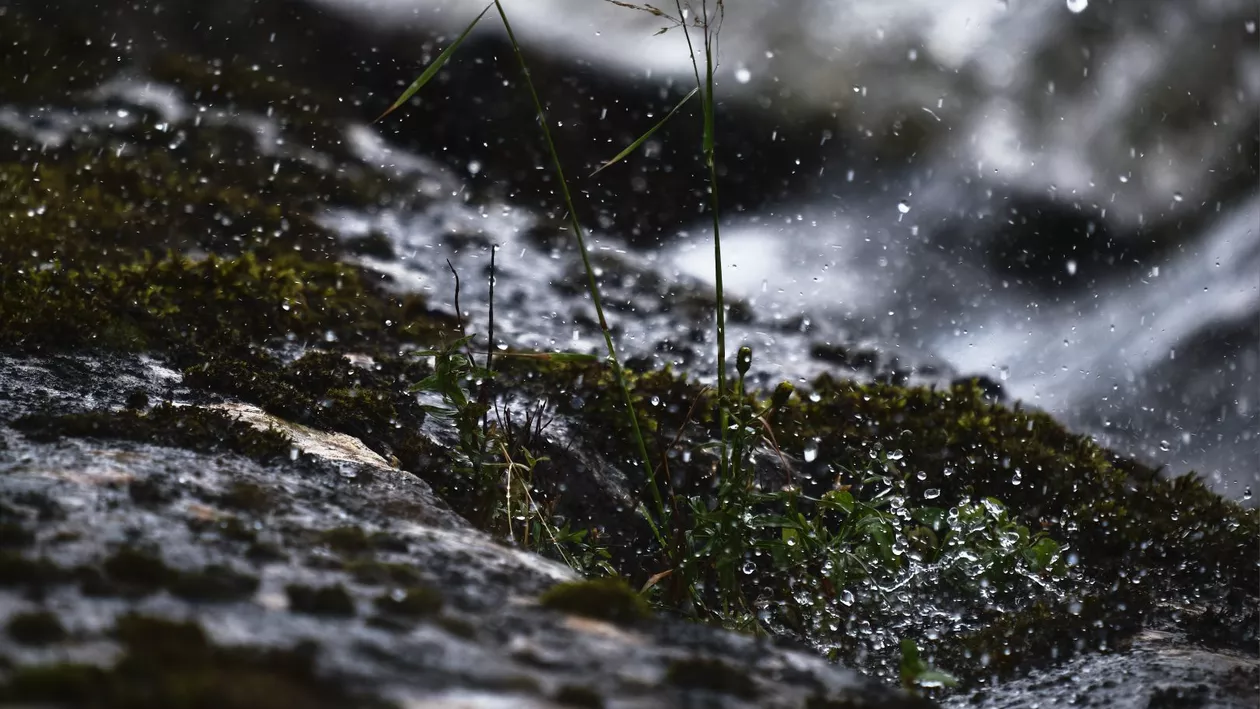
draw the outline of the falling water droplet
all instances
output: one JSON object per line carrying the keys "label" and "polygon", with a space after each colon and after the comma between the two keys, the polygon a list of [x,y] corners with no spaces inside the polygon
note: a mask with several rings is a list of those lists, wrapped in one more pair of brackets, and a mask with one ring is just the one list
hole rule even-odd
{"label": "falling water droplet", "polygon": [[746,67],[740,67],[736,69],[734,76],[737,82],[741,84],[746,84],[750,82],[751,78],[751,73]]}
{"label": "falling water droplet", "polygon": [[905,200],[903,200],[898,203],[897,207],[898,211],[902,214],[907,214],[911,209],[911,205]]}
{"label": "falling water droplet", "polygon": [[1085,10],[1088,6],[1088,0],[1067,0],[1066,3],[1068,9],[1073,13],[1079,13]]}
{"label": "falling water droplet", "polygon": [[804,462],[812,462],[816,460],[818,456],[818,443],[816,439],[808,442],[805,447],[803,453]]}

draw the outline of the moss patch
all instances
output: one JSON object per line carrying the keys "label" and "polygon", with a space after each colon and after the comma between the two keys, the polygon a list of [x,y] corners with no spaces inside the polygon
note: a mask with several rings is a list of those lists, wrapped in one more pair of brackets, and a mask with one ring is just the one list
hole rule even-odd
{"label": "moss patch", "polygon": [[343,586],[314,587],[299,585],[289,585],[286,589],[290,610],[311,615],[348,617],[355,615],[356,607],[353,599]]}
{"label": "moss patch", "polygon": [[346,569],[356,581],[363,584],[380,586],[391,585],[407,587],[416,585],[421,579],[420,575],[416,569],[406,564],[386,563],[368,559],[354,560],[346,564]]}
{"label": "moss patch", "polygon": [[59,642],[67,637],[67,632],[56,614],[48,611],[35,611],[37,612],[19,613],[11,617],[6,625],[6,632],[17,643],[34,646],[45,645]]}
{"label": "moss patch", "polygon": [[444,599],[439,592],[426,586],[414,586],[405,590],[400,597],[392,594],[388,594],[378,597],[375,601],[376,608],[379,612],[390,615],[395,615],[413,618],[430,616],[438,614],[443,609]]}
{"label": "moss patch", "polygon": [[272,495],[266,488],[257,484],[243,481],[237,481],[232,484],[228,490],[217,498],[218,503],[225,507],[235,510],[256,514],[264,513],[271,509],[273,504]]}
{"label": "moss patch", "polygon": [[755,699],[759,692],[756,684],[745,670],[738,669],[719,659],[696,657],[677,660],[670,664],[666,672],[666,681],[674,686],[691,690],[698,690],[731,695],[745,699]]}
{"label": "moss patch", "polygon": [[430,316],[418,296],[391,297],[366,282],[361,271],[346,265],[307,261],[290,253],[264,259],[248,253],[234,258],[210,257],[198,260],[175,256],[158,259],[143,256],[131,263],[82,270],[61,265],[21,267],[21,261],[0,266],[0,345],[25,347],[149,349],[169,351],[188,359],[205,350],[221,354],[246,349],[252,343],[274,342],[289,337],[332,339],[349,344],[377,341],[425,340],[445,323]]}
{"label": "moss patch", "polygon": [[178,447],[201,452],[230,451],[266,462],[288,459],[292,444],[286,435],[270,430],[259,430],[224,413],[203,408],[162,404],[143,414],[132,410],[93,412],[57,415],[53,414],[34,414],[17,419],[10,424],[34,441],[49,442],[65,437],[86,437],[127,440],[158,445]]}
{"label": "moss patch", "polygon": [[178,597],[195,602],[227,602],[247,599],[257,590],[258,578],[238,572],[227,566],[212,564],[200,569],[184,571],[169,567],[156,553],[132,547],[123,547],[103,561],[99,568],[89,566],[81,567],[74,572],[84,594],[96,596],[142,597],[164,590]]}
{"label": "moss patch", "polygon": [[540,604],[544,607],[577,615],[618,623],[631,623],[645,620],[651,616],[651,612],[645,600],[620,579],[601,579],[561,583],[547,590],[539,598]]}
{"label": "moss patch", "polygon": [[259,588],[259,581],[256,577],[238,572],[229,567],[221,565],[209,565],[198,571],[180,573],[168,586],[168,590],[174,595],[189,601],[212,602],[223,602],[249,599]]}
{"label": "moss patch", "polygon": [[314,669],[315,652],[309,645],[287,650],[268,650],[214,645],[198,625],[129,614],[118,619],[114,633],[124,652],[115,665],[107,668],[74,664],[58,664],[18,668],[0,687],[0,700],[9,703],[43,703],[116,709],[329,709],[346,706],[383,707],[383,703],[364,697],[353,697],[346,688],[318,676]]}

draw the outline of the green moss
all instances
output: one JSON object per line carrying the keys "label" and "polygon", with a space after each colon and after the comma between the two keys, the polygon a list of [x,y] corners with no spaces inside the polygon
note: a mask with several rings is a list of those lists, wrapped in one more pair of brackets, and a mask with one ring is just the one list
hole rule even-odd
{"label": "green moss", "polygon": [[163,590],[183,599],[196,602],[227,602],[247,599],[258,589],[259,579],[222,565],[212,564],[200,569],[184,571],[169,567],[155,553],[131,547],[124,547],[105,559],[100,568],[82,567],[75,572],[83,591],[87,595],[135,597],[148,595]]}
{"label": "green moss", "polygon": [[41,589],[49,585],[65,582],[69,575],[53,562],[44,558],[34,559],[28,558],[15,551],[0,550],[0,587],[6,588],[21,587],[32,589]]}
{"label": "green moss", "polygon": [[369,585],[384,585],[413,586],[421,580],[420,574],[411,566],[403,564],[385,563],[369,559],[357,559],[347,563],[345,568],[357,582]]}
{"label": "green moss", "polygon": [[605,701],[602,695],[595,689],[586,685],[566,684],[557,691],[553,698],[555,702],[563,706],[585,709],[604,709]]}
{"label": "green moss", "polygon": [[130,410],[113,412],[103,411],[69,414],[33,414],[16,419],[10,425],[34,441],[49,442],[65,437],[85,437],[127,440],[158,445],[178,447],[201,452],[230,451],[266,462],[288,458],[292,445],[288,437],[273,430],[259,430],[222,412],[197,407],[162,404],[143,414]]}
{"label": "green moss", "polygon": [[299,585],[288,585],[286,589],[290,611],[323,616],[355,616],[356,607],[353,599],[343,586],[315,587]]}
{"label": "green moss", "polygon": [[137,478],[128,482],[128,496],[138,505],[146,507],[152,507],[160,505],[175,499],[178,495],[177,491],[156,476],[152,476],[145,478]]}
{"label": "green moss", "polygon": [[367,697],[353,697],[344,687],[319,677],[314,668],[315,652],[309,644],[289,650],[225,647],[212,644],[198,625],[129,614],[118,619],[114,633],[124,652],[113,667],[103,668],[74,664],[61,664],[20,667],[0,687],[0,702],[23,704],[65,704],[110,709],[329,709],[346,706],[383,707],[382,703]]}
{"label": "green moss", "polygon": [[148,551],[131,547],[123,547],[104,560],[99,571],[90,567],[79,570],[81,588],[85,594],[97,596],[121,596],[132,597],[149,595],[163,589],[177,577],[177,572],[166,565],[158,555]]}
{"label": "green moss", "polygon": [[410,617],[422,617],[436,615],[441,611],[444,604],[444,599],[438,591],[425,586],[414,586],[407,589],[400,598],[388,593],[375,599],[375,606],[379,612],[386,614]]}
{"label": "green moss", "polygon": [[738,669],[721,660],[713,658],[694,657],[674,661],[668,667],[666,673],[666,681],[677,687],[693,690],[700,690],[730,695],[746,699],[755,699],[759,692],[756,684],[746,671]]}
{"label": "green moss", "polygon": [[11,549],[28,547],[33,543],[35,538],[34,533],[16,522],[0,522],[0,548],[4,548]]}
{"label": "green moss", "polygon": [[[232,395],[256,404],[273,415],[321,429],[338,431],[357,437],[378,453],[387,456],[413,449],[418,451],[428,449],[417,432],[426,415],[414,397],[407,392],[407,383],[421,380],[429,372],[423,364],[383,354],[372,369],[355,368],[343,355],[313,351],[286,366],[269,357],[254,355],[248,361],[224,357],[206,361],[185,370],[185,385],[204,391]],[[406,462],[417,463],[416,456]]]}
{"label": "green moss", "polygon": [[124,349],[162,349],[190,356],[204,349],[220,352],[237,351],[251,343],[267,343],[291,336],[322,339],[329,336],[348,344],[371,341],[412,340],[428,336],[441,321],[429,317],[418,296],[393,297],[365,284],[359,271],[346,265],[306,261],[290,253],[262,259],[248,253],[236,258],[210,257],[196,261],[182,257],[142,258],[130,264],[81,270],[56,264],[49,268],[0,267],[0,345],[66,348],[105,347]]}
{"label": "green moss", "polygon": [[273,503],[271,495],[267,489],[257,484],[249,482],[238,481],[233,483],[227,491],[217,498],[218,503],[230,509],[257,514],[264,513],[271,509]]}
{"label": "green moss", "polygon": [[226,540],[235,542],[252,543],[256,542],[257,534],[252,527],[237,517],[228,517],[214,523],[213,527],[220,537]]}
{"label": "green moss", "polygon": [[320,533],[320,541],[338,553],[350,555],[370,552],[374,548],[367,534],[360,527],[346,526],[330,529]]}
{"label": "green moss", "polygon": [[245,552],[247,558],[256,563],[282,562],[288,560],[288,555],[279,547],[274,544],[263,542],[253,542]]}
{"label": "green moss", "polygon": [[148,407],[150,403],[150,399],[148,393],[141,389],[133,389],[125,396],[124,405],[126,409],[142,410]]}
{"label": "green moss", "polygon": [[17,643],[34,646],[51,644],[62,641],[67,635],[66,631],[57,615],[47,610],[15,614],[10,618],[6,626],[7,633]]}
{"label": "green moss", "polygon": [[569,613],[617,623],[632,623],[650,618],[651,613],[646,601],[620,579],[606,578],[602,579],[568,582],[556,585],[544,592],[539,599],[540,604],[544,607]]}
{"label": "green moss", "polygon": [[218,602],[245,600],[253,596],[259,586],[259,581],[256,577],[238,572],[229,567],[218,565],[209,565],[198,571],[180,573],[169,584],[168,590],[174,595],[189,601]]}

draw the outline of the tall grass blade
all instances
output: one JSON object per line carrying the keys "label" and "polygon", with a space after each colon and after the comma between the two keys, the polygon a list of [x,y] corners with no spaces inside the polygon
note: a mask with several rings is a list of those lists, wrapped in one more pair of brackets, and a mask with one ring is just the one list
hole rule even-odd
{"label": "tall grass blade", "polygon": [[618,154],[604,163],[588,176],[592,176],[621,161],[631,154],[636,150],[656,132],[666,124],[675,113],[679,110],[694,96],[698,93],[699,87],[693,89],[672,109],[660,121]]}
{"label": "tall grass blade", "polygon": [[[718,418],[721,434],[720,471],[724,476],[729,474],[729,448],[728,444],[729,413],[727,408],[725,303],[720,233],[720,211],[715,153],[714,51],[713,34],[716,30],[711,26],[708,11],[707,0],[701,0],[703,15],[702,23],[706,71],[702,80],[694,47],[687,24],[683,22],[682,27],[691,59],[697,88],[704,88],[702,99],[703,137],[702,150],[709,173],[709,204],[714,236],[715,300],[717,359]],[[680,17],[686,17],[681,0],[675,0]],[[717,6],[720,13],[723,9],[722,0],[718,0]]]}
{"label": "tall grass blade", "polygon": [[478,23],[495,3],[490,3],[447,48],[441,52],[438,56],[386,111],[372,122],[378,122],[396,110],[414,95],[436,75]]}
{"label": "tall grass blade", "polygon": [[533,101],[539,122],[575,236],[588,281],[588,287],[606,346],[615,381],[623,397],[635,440],[657,513],[655,521],[649,514],[647,519],[658,542],[666,551],[670,548],[658,526],[667,516],[664,500],[655,478],[655,473],[622,368],[603,309],[600,291],[585,239],[585,233],[578,218],[571,191],[563,170],[542,102],[533,83],[527,63],[514,34],[501,0],[493,0],[522,71],[524,81]]}

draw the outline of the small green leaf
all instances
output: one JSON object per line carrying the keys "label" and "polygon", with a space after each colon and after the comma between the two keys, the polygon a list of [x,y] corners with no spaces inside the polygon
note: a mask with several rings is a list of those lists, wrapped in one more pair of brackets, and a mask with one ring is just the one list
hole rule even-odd
{"label": "small green leaf", "polygon": [[819,506],[825,509],[832,509],[842,511],[847,515],[852,514],[854,507],[854,500],[852,495],[849,491],[841,490],[833,490],[824,494],[819,502]]}
{"label": "small green leaf", "polygon": [[698,88],[691,90],[669,113],[645,133],[614,157],[604,163],[589,175],[592,176],[619,162],[631,154],[636,150],[659,129],[689,100],[698,92]]}
{"label": "small green leaf", "polygon": [[937,532],[949,528],[949,512],[941,507],[920,507],[910,511],[910,517],[916,522]]}
{"label": "small green leaf", "polygon": [[478,15],[456,39],[453,43],[446,48],[403,93],[392,105],[373,122],[378,122],[397,109],[409,99],[421,88],[431,80],[449,59],[455,50],[471,32],[476,25],[495,3],[491,3]]}

